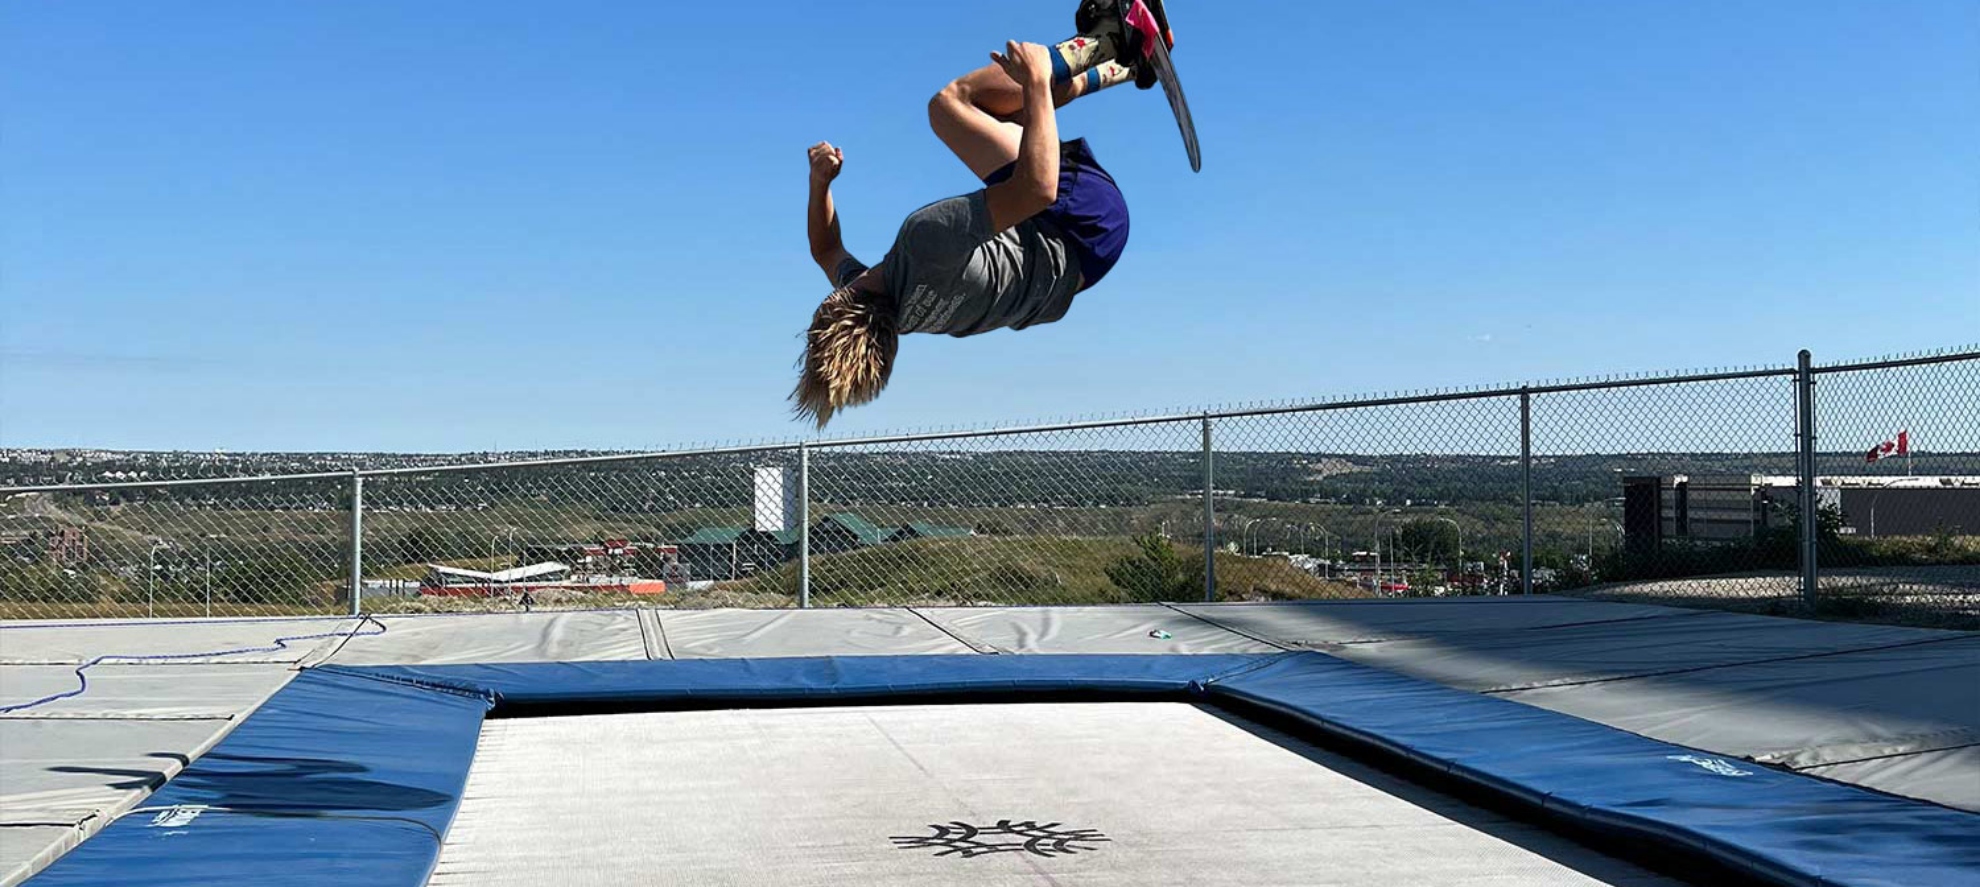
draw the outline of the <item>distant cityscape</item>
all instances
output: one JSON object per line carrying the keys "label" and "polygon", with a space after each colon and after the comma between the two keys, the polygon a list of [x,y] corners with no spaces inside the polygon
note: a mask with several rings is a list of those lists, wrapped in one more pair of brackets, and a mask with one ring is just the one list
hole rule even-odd
{"label": "distant cityscape", "polygon": [[406,454],[367,452],[238,452],[216,451],[144,451],[49,448],[0,448],[0,485],[17,486],[112,483],[339,472],[360,468],[373,471],[502,461],[570,458],[609,455],[608,451],[582,450],[535,451],[526,453],[490,453]]}

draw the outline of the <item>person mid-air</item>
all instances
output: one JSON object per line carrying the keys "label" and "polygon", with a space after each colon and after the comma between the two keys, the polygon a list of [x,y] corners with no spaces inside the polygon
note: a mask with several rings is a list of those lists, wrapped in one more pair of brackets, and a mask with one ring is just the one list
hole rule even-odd
{"label": "person mid-air", "polygon": [[887,256],[869,268],[844,248],[831,188],[846,159],[840,149],[822,142],[809,148],[810,190],[807,227],[812,256],[835,287],[812,316],[793,400],[795,413],[824,427],[836,412],[877,398],[891,375],[899,333],[943,333],[960,337],[1057,321],[1066,314],[1076,295],[1100,282],[1120,259],[1129,237],[1129,213],[1122,193],[1082,139],[1060,142],[1055,109],[1076,99],[1130,81],[1146,89],[1156,81],[1143,62],[1149,40],[1173,40],[1143,0],[1085,0],[1076,19],[1081,35],[1051,47],[1012,41],[991,62],[943,87],[928,104],[932,129],[983,184],[981,190],[931,203],[906,217]]}

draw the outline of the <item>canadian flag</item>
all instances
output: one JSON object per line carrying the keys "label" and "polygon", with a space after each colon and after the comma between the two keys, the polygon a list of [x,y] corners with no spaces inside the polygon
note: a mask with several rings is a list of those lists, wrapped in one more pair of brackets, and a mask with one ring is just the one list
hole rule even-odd
{"label": "canadian flag", "polygon": [[1870,449],[1867,454],[1866,462],[1871,463],[1890,457],[1909,454],[1908,430],[1899,432],[1895,439],[1884,442]]}

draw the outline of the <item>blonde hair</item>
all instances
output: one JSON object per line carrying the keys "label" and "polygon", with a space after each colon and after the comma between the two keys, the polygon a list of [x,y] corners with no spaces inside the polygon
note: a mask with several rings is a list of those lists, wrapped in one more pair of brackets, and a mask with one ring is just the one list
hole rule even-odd
{"label": "blonde hair", "polygon": [[899,343],[893,303],[886,296],[847,287],[831,292],[814,313],[800,362],[800,377],[792,393],[793,411],[800,418],[814,421],[821,430],[838,411],[876,399],[889,381]]}

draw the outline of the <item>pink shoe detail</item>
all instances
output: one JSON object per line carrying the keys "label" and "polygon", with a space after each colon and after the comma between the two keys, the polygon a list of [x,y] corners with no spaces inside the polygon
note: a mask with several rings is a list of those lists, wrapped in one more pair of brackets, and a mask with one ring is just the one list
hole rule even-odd
{"label": "pink shoe detail", "polygon": [[1133,0],[1132,6],[1122,20],[1141,34],[1143,38],[1142,53],[1144,58],[1152,56],[1154,49],[1153,41],[1164,40],[1165,36],[1162,32],[1152,13],[1142,0]]}

